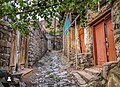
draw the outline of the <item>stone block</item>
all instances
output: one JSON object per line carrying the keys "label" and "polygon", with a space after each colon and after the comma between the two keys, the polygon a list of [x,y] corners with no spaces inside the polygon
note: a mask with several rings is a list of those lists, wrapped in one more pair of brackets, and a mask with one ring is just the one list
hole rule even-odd
{"label": "stone block", "polygon": [[9,60],[10,56],[9,54],[1,53],[0,54],[0,58],[5,60]]}
{"label": "stone block", "polygon": [[[29,49],[28,54],[30,63],[29,66],[33,66],[32,65],[35,61],[40,59],[47,49],[47,41],[44,36],[42,32],[37,29],[34,31],[35,30],[31,31],[33,33],[30,33],[29,42]],[[42,37],[43,37],[43,40],[39,39]],[[32,62],[32,63],[31,64],[31,62]]]}
{"label": "stone block", "polygon": [[10,36],[11,32],[9,30],[11,29],[6,29],[2,28],[4,29],[0,29],[0,33],[1,31],[2,33]]}
{"label": "stone block", "polygon": [[3,53],[10,54],[10,50],[12,50],[10,48],[2,47],[0,49],[0,53]]}
{"label": "stone block", "polygon": [[4,33],[0,32],[0,39],[3,39],[3,34]]}
{"label": "stone block", "polygon": [[114,68],[110,70],[108,76],[108,80],[107,87],[120,87],[120,83],[119,85],[120,79],[120,67],[116,66]]}
{"label": "stone block", "polygon": [[0,40],[0,44],[1,42],[0,46],[5,47],[11,47],[11,43],[7,41],[3,40]]}
{"label": "stone block", "polygon": [[102,76],[105,78],[103,79],[107,79],[109,71],[115,67],[115,65],[116,67],[119,61],[110,61],[112,62],[108,62],[103,65],[102,70]]}
{"label": "stone block", "polygon": [[3,53],[4,51],[4,47],[1,46],[0,49],[0,53]]}

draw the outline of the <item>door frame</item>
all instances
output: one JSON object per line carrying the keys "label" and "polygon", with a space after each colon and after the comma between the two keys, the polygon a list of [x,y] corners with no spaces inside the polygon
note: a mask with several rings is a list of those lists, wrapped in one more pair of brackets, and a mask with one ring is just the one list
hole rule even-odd
{"label": "door frame", "polygon": [[[97,54],[96,41],[95,30],[95,26],[101,22],[103,21],[105,24],[105,21],[111,17],[111,10],[107,12],[102,15],[102,16],[95,20],[93,24],[92,25],[92,34],[93,48],[93,55],[94,59],[93,57],[94,61],[92,62],[94,62],[94,66],[97,66]],[[107,62],[107,58],[106,57],[105,62]],[[105,39],[104,40],[105,42]],[[107,52],[107,49],[106,50]]]}

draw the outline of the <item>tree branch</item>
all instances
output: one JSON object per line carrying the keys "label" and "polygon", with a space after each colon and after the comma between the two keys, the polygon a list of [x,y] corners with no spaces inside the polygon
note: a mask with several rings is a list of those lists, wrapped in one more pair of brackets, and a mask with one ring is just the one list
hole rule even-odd
{"label": "tree branch", "polygon": [[[21,12],[14,13],[17,14],[15,15],[26,13],[32,12],[40,9],[38,7],[37,9],[33,9]],[[11,13],[7,14],[4,15],[11,15]]]}
{"label": "tree branch", "polygon": [[[32,12],[40,9],[41,8],[35,8],[37,9],[32,9],[21,12],[14,13],[17,14],[15,15],[26,13]],[[45,7],[46,9],[53,6],[59,5],[60,4],[55,4],[51,6],[51,5]],[[11,13],[7,14],[4,15],[11,15]],[[34,6],[36,6],[35,4]],[[38,7],[39,7],[39,6],[38,5]]]}

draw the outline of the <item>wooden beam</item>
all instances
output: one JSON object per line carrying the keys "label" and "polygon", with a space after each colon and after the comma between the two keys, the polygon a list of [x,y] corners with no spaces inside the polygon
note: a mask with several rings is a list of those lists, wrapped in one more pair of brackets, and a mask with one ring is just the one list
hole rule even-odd
{"label": "wooden beam", "polygon": [[70,25],[70,28],[72,26],[79,17],[79,14]]}
{"label": "wooden beam", "polygon": [[25,45],[26,43],[25,48],[25,67],[28,67],[28,44],[29,36],[27,36],[26,38],[26,42]]}
{"label": "wooden beam", "polygon": [[87,24],[91,26],[103,17],[107,14],[111,12],[111,8],[110,8],[105,11],[101,13],[97,16],[91,21]]}

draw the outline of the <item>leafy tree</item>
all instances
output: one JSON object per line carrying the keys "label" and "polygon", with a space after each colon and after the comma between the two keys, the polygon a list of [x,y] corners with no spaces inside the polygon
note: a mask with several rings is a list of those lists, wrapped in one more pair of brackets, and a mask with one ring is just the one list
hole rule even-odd
{"label": "leafy tree", "polygon": [[39,15],[42,19],[43,17],[50,25],[50,23],[52,20],[53,16],[57,16],[60,20],[61,21],[63,17],[63,13],[76,12],[80,15],[80,21],[82,24],[85,20],[85,17],[84,17],[86,13],[86,11],[89,7],[89,9],[94,9],[97,4],[97,2],[100,0],[0,0],[0,18],[2,21],[2,18],[6,16],[7,18],[12,20],[13,21],[9,21],[9,25],[14,29],[16,29],[20,31],[23,35],[29,34],[29,25],[31,24],[31,20],[34,27],[35,25],[36,27],[36,21],[38,18]]}

